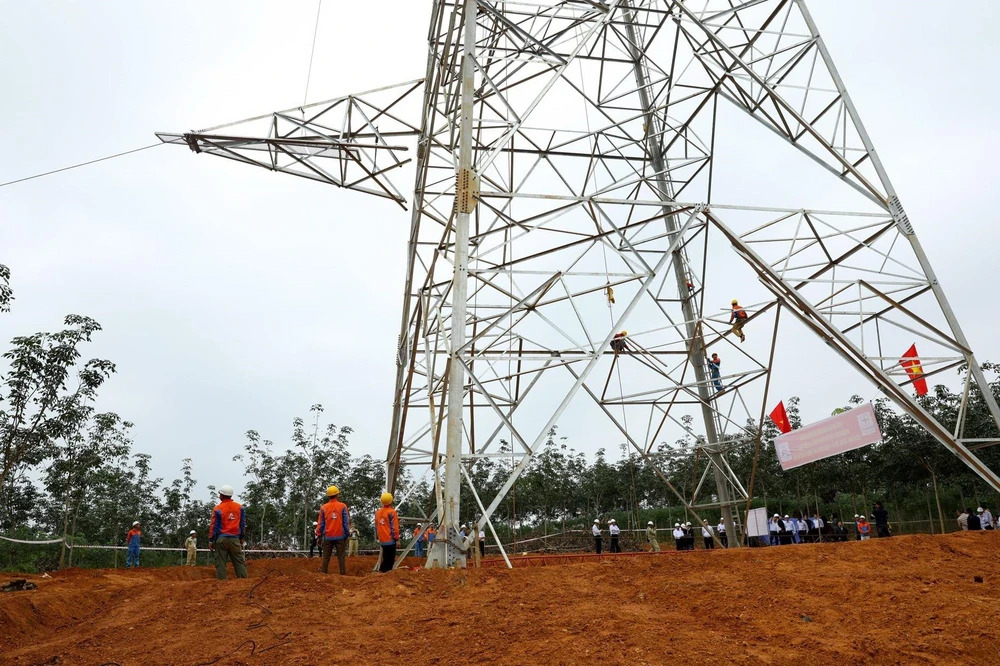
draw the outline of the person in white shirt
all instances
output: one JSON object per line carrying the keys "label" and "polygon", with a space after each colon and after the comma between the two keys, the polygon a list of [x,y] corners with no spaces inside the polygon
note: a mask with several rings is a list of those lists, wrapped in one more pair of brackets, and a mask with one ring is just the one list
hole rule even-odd
{"label": "person in white shirt", "polygon": [[721,518],[716,528],[716,532],[719,537],[721,543],[724,548],[728,548],[728,541],[724,522]]}
{"label": "person in white shirt", "polygon": [[684,549],[684,540],[685,534],[684,530],[679,523],[675,523],[675,525],[672,533],[674,538],[677,552]]}
{"label": "person in white shirt", "polygon": [[593,522],[592,531],[595,543],[595,551],[599,556],[602,552],[602,533],[599,524],[599,520],[596,518]]}
{"label": "person in white shirt", "polygon": [[714,549],[714,542],[712,532],[707,520],[703,520],[701,530],[704,542],[705,549]]}
{"label": "person in white shirt", "polygon": [[779,532],[778,519],[780,518],[779,514],[774,514],[769,522],[770,540],[770,546],[778,545],[779,541]]}
{"label": "person in white shirt", "polygon": [[485,541],[486,537],[485,532],[481,527],[478,532],[479,546],[480,556],[481,558],[485,557]]}
{"label": "person in white shirt", "polygon": [[983,530],[991,530],[995,528],[994,520],[990,511],[980,506],[977,510],[981,521],[981,526]]}
{"label": "person in white shirt", "polygon": [[825,526],[824,520],[816,512],[813,519],[815,528],[817,532],[817,541],[822,543],[823,539],[823,530]]}
{"label": "person in white shirt", "polygon": [[611,539],[610,552],[615,553],[620,553],[621,551],[619,543],[620,528],[617,526],[615,518],[611,518],[608,522],[609,526],[609,531]]}

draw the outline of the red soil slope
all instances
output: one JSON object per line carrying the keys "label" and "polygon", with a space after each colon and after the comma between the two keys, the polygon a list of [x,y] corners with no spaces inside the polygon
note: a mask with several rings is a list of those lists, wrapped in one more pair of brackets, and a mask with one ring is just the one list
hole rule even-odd
{"label": "red soil slope", "polygon": [[0,664],[160,665],[371,664],[662,664],[666,663],[745,664],[1000,664],[1000,639],[994,638],[1000,617],[1000,573],[995,573],[1000,532],[934,536],[907,536],[878,541],[652,555],[540,568],[455,571],[402,570],[386,575],[369,574],[371,559],[352,559],[348,577],[317,574],[317,560],[274,560],[251,563],[251,579],[217,582],[209,567],[138,570],[72,570],[32,579],[38,590],[0,594]]}

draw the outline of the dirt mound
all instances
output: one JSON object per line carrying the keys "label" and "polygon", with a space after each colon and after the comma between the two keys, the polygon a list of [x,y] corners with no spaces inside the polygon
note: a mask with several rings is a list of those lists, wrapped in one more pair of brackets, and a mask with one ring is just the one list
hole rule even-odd
{"label": "dirt mound", "polygon": [[388,575],[371,574],[372,558],[352,558],[347,577],[320,575],[316,559],[256,561],[250,564],[251,579],[217,582],[211,567],[57,572],[50,578],[27,576],[39,589],[0,595],[0,664],[118,664],[122,666],[153,664],[482,664],[661,664],[673,661],[744,664],[849,664],[1000,663],[1000,644],[989,634],[1000,618],[1000,577],[992,567],[1000,533],[990,532],[731,551],[672,552],[540,568],[451,571],[401,570]]}

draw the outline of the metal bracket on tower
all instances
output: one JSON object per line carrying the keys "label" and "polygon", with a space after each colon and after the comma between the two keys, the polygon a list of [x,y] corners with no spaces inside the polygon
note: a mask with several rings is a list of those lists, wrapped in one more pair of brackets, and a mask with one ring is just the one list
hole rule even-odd
{"label": "metal bracket on tower", "polygon": [[903,208],[898,196],[892,195],[889,200],[889,204],[890,212],[897,225],[903,233],[909,236],[913,236],[915,232]]}
{"label": "metal bracket on tower", "polygon": [[479,201],[480,189],[480,181],[479,176],[474,169],[468,168],[463,168],[458,171],[457,177],[456,200],[457,212],[470,214],[474,212]]}

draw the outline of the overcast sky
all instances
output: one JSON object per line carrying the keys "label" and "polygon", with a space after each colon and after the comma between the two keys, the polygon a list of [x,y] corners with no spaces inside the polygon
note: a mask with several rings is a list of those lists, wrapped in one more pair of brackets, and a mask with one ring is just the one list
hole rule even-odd
{"label": "overcast sky", "polygon": [[[328,422],[354,427],[352,453],[385,458],[409,215],[388,202],[193,154],[185,148],[162,147],[101,164],[0,189],[0,261],[13,269],[14,313],[0,317],[0,339],[57,328],[68,312],[92,316],[105,328],[83,353],[116,361],[119,373],[102,389],[99,409],[115,411],[135,423],[136,449],[153,454],[155,471],[169,480],[177,474],[182,458],[192,457],[200,484],[242,483],[233,455],[240,452],[248,428],[284,445],[294,417],[322,402]],[[5,19],[0,27],[3,146],[0,182],[152,143],[154,131],[185,131],[295,106],[303,102],[316,2],[146,2],[0,1]],[[1000,51],[992,26],[1000,8],[993,0],[968,1],[954,20],[931,0],[826,0],[809,6],[979,359],[1000,360],[996,339],[1000,316],[986,296],[1000,236],[996,222],[995,156],[1000,152],[993,68]],[[309,102],[423,76],[429,1],[401,0],[365,3],[323,2]],[[817,379],[800,374],[775,379],[775,394],[803,396],[805,420],[819,419],[854,393],[873,393],[862,381]],[[605,445],[568,421],[561,429],[574,446],[589,453]],[[802,201],[772,201],[772,205],[804,206]]]}

